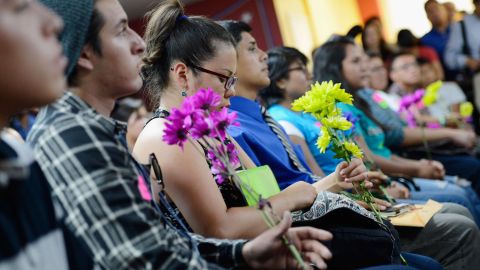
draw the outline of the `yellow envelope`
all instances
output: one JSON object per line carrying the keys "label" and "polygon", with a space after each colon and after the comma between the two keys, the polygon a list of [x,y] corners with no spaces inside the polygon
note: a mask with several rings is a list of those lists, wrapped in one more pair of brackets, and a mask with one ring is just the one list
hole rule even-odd
{"label": "yellow envelope", "polygon": [[435,213],[437,213],[443,206],[442,204],[437,202],[433,200],[428,200],[425,205],[415,205],[415,209],[408,212],[402,214],[398,216],[389,218],[391,223],[396,226],[417,227],[425,227],[425,226]]}

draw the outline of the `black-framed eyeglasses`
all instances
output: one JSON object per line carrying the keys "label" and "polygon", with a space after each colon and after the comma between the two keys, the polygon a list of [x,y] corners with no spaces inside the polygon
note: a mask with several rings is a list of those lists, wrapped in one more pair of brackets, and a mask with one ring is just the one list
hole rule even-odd
{"label": "black-framed eyeglasses", "polygon": [[192,67],[202,72],[203,72],[217,76],[226,80],[224,85],[225,91],[227,91],[231,89],[236,83],[238,79],[239,78],[233,75],[231,76],[226,76],[226,75],[209,70],[195,65],[191,64]]}
{"label": "black-framed eyeglasses", "polygon": [[299,70],[297,71],[301,71],[306,74],[308,73],[308,72],[307,68],[304,66],[300,66],[296,67],[290,68],[289,67],[288,72]]}

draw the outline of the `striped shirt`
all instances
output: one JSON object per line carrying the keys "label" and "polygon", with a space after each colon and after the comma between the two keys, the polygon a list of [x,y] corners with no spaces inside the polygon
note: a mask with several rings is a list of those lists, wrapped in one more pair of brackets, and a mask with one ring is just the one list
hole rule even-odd
{"label": "striped shirt", "polygon": [[33,153],[25,146],[3,135],[0,139],[0,248],[0,269],[15,269],[30,270],[53,269],[69,269],[64,238],[61,228],[56,220],[48,185],[39,168],[33,159]]}

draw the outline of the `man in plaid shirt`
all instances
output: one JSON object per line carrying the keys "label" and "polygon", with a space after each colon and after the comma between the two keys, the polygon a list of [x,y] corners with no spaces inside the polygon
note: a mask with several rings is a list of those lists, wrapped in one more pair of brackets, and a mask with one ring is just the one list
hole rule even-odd
{"label": "man in plaid shirt", "polygon": [[320,242],[330,239],[331,235],[327,232],[311,228],[300,228],[290,229],[289,215],[285,215],[281,224],[249,242],[241,240],[223,240],[207,239],[175,229],[145,200],[146,196],[139,191],[138,185],[149,181],[139,165],[130,155],[125,140],[126,125],[109,118],[116,99],[137,92],[143,84],[139,72],[144,45],[141,38],[129,28],[126,15],[117,0],[42,0],[45,4],[60,14],[66,23],[61,40],[70,62],[67,73],[70,89],[60,100],[41,111],[28,139],[34,149],[37,160],[51,187],[54,201],[58,204],[57,215],[71,232],[80,240],[96,265],[108,269],[201,269],[234,268],[295,268],[296,264],[279,237],[286,232],[297,245],[306,259],[321,268],[327,267],[324,261],[332,255]]}

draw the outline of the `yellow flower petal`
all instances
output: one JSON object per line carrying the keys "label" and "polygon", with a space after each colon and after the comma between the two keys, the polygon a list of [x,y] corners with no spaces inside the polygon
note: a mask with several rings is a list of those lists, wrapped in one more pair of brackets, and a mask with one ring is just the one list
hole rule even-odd
{"label": "yellow flower petal", "polygon": [[321,121],[323,125],[329,128],[343,130],[348,130],[352,127],[352,123],[348,121],[345,117],[338,116],[334,116],[332,117],[326,118]]}
{"label": "yellow flower petal", "polygon": [[321,132],[322,132],[321,136],[318,137],[317,142],[316,144],[319,149],[321,153],[325,153],[326,150],[330,143],[331,137],[328,131],[325,127],[321,127]]}
{"label": "yellow flower petal", "polygon": [[460,115],[465,118],[471,116],[473,112],[473,104],[470,102],[464,102],[460,104]]}
{"label": "yellow flower petal", "polygon": [[439,80],[430,84],[426,87],[426,93],[437,93],[439,91],[443,84],[442,81]]}
{"label": "yellow flower petal", "polygon": [[351,153],[351,155],[357,158],[362,159],[363,157],[363,153],[361,150],[355,143],[351,142],[345,142],[344,145],[345,149]]}
{"label": "yellow flower petal", "polygon": [[422,99],[423,102],[426,107],[427,105],[427,107],[433,104],[437,101],[437,95],[433,93],[426,93]]}
{"label": "yellow flower petal", "polygon": [[438,92],[442,86],[443,85],[442,81],[439,80],[427,86],[425,92],[424,96],[422,99],[422,100],[424,104],[427,107],[437,102],[438,97]]}
{"label": "yellow flower petal", "polygon": [[335,112],[334,108],[337,102],[343,102],[348,104],[352,104],[353,99],[351,95],[347,93],[344,89],[341,89],[341,84],[339,83],[335,84],[331,81],[327,82],[322,82],[320,85],[319,81],[312,85],[310,90],[306,92],[304,96],[296,100],[292,104],[292,109],[296,111],[304,111],[310,113],[320,113],[324,117],[330,116],[330,114]]}

